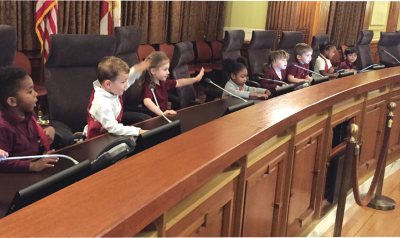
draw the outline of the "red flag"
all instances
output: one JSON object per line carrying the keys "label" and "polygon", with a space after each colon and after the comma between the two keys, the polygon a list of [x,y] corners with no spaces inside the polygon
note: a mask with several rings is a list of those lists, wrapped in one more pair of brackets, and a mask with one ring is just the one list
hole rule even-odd
{"label": "red flag", "polygon": [[50,34],[57,34],[57,0],[38,0],[36,6],[36,19],[35,30],[41,44],[41,51],[44,57],[44,62],[46,62],[50,47]]}
{"label": "red flag", "polygon": [[112,34],[112,11],[118,6],[118,2],[116,1],[107,1],[103,0],[101,3],[101,11],[100,30],[100,34],[103,34],[108,35]]}

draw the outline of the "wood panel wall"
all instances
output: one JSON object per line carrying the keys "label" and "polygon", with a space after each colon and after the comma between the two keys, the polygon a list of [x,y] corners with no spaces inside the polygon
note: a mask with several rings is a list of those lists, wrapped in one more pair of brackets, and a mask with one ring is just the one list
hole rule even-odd
{"label": "wood panel wall", "polygon": [[397,29],[398,19],[400,8],[400,2],[395,1],[391,1],[390,6],[388,18],[386,32],[395,32]]}

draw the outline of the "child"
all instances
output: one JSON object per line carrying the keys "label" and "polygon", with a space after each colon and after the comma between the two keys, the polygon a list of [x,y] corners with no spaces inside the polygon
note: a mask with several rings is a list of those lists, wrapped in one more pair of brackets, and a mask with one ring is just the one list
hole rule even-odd
{"label": "child", "polygon": [[129,69],[127,63],[117,57],[111,56],[107,56],[98,64],[97,73],[98,80],[93,82],[94,91],[93,92],[89,102],[87,119],[88,125],[85,126],[83,134],[87,136],[88,139],[107,132],[112,134],[121,135],[130,135],[137,136],[146,131],[136,127],[130,126],[124,126],[121,122],[123,113],[122,98],[122,94],[134,83],[136,79],[140,77],[142,71],[149,67],[149,62],[147,61],[142,62],[134,66]]}
{"label": "child", "polygon": [[[303,68],[308,69],[309,69],[309,64],[311,60],[313,51],[311,47],[307,44],[303,43],[300,43],[294,46],[295,61],[292,63]],[[306,80],[310,82],[314,79],[313,78],[309,76],[309,72],[308,71],[295,66],[290,65],[292,66],[289,66],[286,73],[287,73],[287,81],[291,83],[297,83],[302,82]]]}
{"label": "child", "polygon": [[0,149],[0,158],[7,158],[8,157],[8,153],[3,150]]}
{"label": "child", "polygon": [[150,62],[150,66],[148,70],[142,75],[141,82],[142,88],[142,92],[141,92],[144,105],[155,114],[160,116],[161,114],[157,107],[156,103],[154,100],[153,95],[149,87],[151,83],[154,87],[154,93],[156,97],[158,103],[161,110],[164,115],[171,115],[178,114],[173,110],[168,110],[168,91],[170,91],[177,87],[181,87],[192,84],[201,80],[204,74],[204,69],[202,68],[199,74],[194,78],[188,78],[175,80],[173,79],[167,79],[169,76],[169,70],[170,63],[169,59],[164,52],[156,51],[148,55],[149,56],[145,59]]}
{"label": "child", "polygon": [[337,69],[339,70],[343,70],[348,71],[352,69],[355,69],[355,62],[357,59],[357,53],[358,53],[355,47],[349,47],[345,50],[344,55],[344,59],[346,59],[342,62],[340,64]]}
{"label": "child", "polygon": [[[272,80],[285,82],[287,81],[286,76],[286,72],[285,70],[287,66],[287,60],[289,59],[289,55],[286,51],[282,50],[278,50],[270,53],[269,60],[269,64],[268,66],[270,67],[264,74],[263,78],[268,79],[272,79]],[[282,86],[282,83],[272,81],[262,80],[261,81],[260,86],[269,90],[275,90],[276,87],[278,87]]]}
{"label": "child", "polygon": [[[225,89],[231,93],[243,98],[255,97],[265,99],[272,93],[267,89],[252,87],[245,85],[247,78],[248,72],[246,66],[246,60],[242,57],[238,57],[237,60],[227,59],[223,60],[222,65],[223,69],[227,72],[231,79],[225,84]],[[223,92],[222,97],[230,96],[227,92]]]}
{"label": "child", "polygon": [[337,78],[339,74],[338,73],[334,73],[334,68],[333,68],[330,60],[334,55],[336,48],[331,42],[327,41],[325,42],[319,46],[320,54],[316,60],[314,70],[324,76],[328,76],[331,78]]}
{"label": "child", "polygon": [[[53,127],[49,127],[42,129],[35,119],[35,114],[33,111],[37,101],[37,94],[33,88],[33,81],[22,68],[10,66],[0,67],[0,105],[1,109],[0,116],[0,139],[1,157],[13,156],[25,156],[38,155],[40,150],[44,148],[46,154],[50,154],[55,151],[50,149],[50,144],[54,139],[55,131]],[[58,158],[42,158],[37,160],[12,160],[0,162],[0,172],[17,172],[40,171],[47,167],[54,167],[54,163],[58,161]]]}

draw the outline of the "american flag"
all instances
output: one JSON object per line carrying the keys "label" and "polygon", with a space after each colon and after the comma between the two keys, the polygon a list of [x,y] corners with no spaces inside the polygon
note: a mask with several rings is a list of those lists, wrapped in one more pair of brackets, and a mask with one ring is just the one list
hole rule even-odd
{"label": "american flag", "polygon": [[36,6],[36,19],[35,30],[41,44],[41,51],[43,54],[44,62],[46,62],[50,47],[50,34],[57,34],[57,0],[38,0]]}
{"label": "american flag", "polygon": [[[118,1],[103,1],[101,3],[101,11],[100,30],[100,34],[103,34],[108,35],[112,34],[112,12],[117,6],[118,8]],[[113,3],[113,2],[114,2],[114,6]]]}

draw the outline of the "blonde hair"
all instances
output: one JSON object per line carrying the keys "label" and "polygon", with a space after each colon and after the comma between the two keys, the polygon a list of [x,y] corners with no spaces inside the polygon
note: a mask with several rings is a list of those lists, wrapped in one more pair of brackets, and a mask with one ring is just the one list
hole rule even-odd
{"label": "blonde hair", "polygon": [[276,50],[271,52],[268,61],[268,63],[264,64],[263,69],[264,74],[268,69],[272,68],[272,66],[273,62],[280,59],[284,59],[288,60],[290,56],[285,50]]}
{"label": "blonde hair", "polygon": [[140,80],[140,85],[142,85],[147,81],[152,81],[153,77],[150,70],[153,69],[157,69],[169,62],[169,59],[164,52],[158,51],[154,51],[147,56],[145,60],[149,60],[150,62],[150,66],[147,70],[143,72],[141,77]]}
{"label": "blonde hair", "polygon": [[102,59],[102,61],[98,64],[97,71],[97,77],[100,83],[102,83],[106,80],[115,81],[120,72],[130,73],[129,72],[129,67],[127,63],[121,59],[113,56],[107,56]]}
{"label": "blonde hair", "polygon": [[299,43],[296,45],[295,46],[293,50],[296,58],[298,56],[296,55],[303,56],[301,55],[307,52],[312,52],[313,50],[311,46],[305,43]]}

